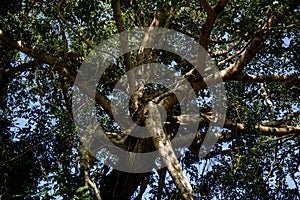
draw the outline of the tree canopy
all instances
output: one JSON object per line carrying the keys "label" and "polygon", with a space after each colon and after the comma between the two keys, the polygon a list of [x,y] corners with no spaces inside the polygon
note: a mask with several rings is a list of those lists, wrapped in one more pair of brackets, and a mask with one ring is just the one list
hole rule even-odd
{"label": "tree canopy", "polygon": [[[300,54],[300,1],[292,0],[275,1],[265,0],[199,0],[180,1],[114,0],[2,0],[0,11],[0,159],[0,199],[171,199],[299,199],[300,193]],[[82,85],[83,90],[94,99],[98,125],[84,128],[94,133],[100,128],[104,131],[96,137],[106,137],[117,147],[132,153],[145,153],[157,150],[166,167],[137,173],[115,169],[93,154],[85,144],[93,142],[79,134],[80,129],[75,122],[78,112],[73,111],[76,103],[72,98],[78,85],[74,84],[82,64],[88,63],[90,68],[101,68],[87,59],[96,46],[116,34],[147,26],[139,48],[115,58],[105,70],[97,82],[96,91],[91,91],[92,85]],[[143,42],[159,43],[161,41],[151,41],[151,31],[155,28],[164,28],[184,35],[203,47],[224,83],[227,113],[217,113],[225,117],[224,125],[218,128],[218,141],[204,158],[198,156],[210,124],[214,120],[211,95],[204,78],[188,60],[170,51],[143,47]],[[199,117],[183,114],[180,102],[172,90],[159,83],[144,83],[131,93],[129,105],[123,105],[125,101],[121,95],[117,99],[117,103],[122,104],[136,125],[149,128],[152,137],[142,138],[131,136],[134,128],[125,130],[118,123],[112,107],[112,92],[126,72],[129,78],[128,92],[137,82],[132,72],[137,66],[148,63],[158,63],[176,71],[176,76],[183,78],[176,82],[173,89],[186,96],[181,80],[187,80],[197,96],[197,100],[194,104]],[[175,156],[176,150],[170,144],[182,123],[187,132],[196,119],[197,127],[190,144],[180,157]],[[177,37],[173,48],[186,48],[188,54],[190,45],[186,39]],[[167,74],[166,69],[158,65],[151,68],[144,68],[141,73],[148,74],[147,70],[160,74]],[[120,37],[123,48],[129,48],[126,38]],[[161,127],[156,121],[161,117],[165,126]],[[164,118],[157,104],[166,112]],[[189,136],[180,136],[183,140]]]}

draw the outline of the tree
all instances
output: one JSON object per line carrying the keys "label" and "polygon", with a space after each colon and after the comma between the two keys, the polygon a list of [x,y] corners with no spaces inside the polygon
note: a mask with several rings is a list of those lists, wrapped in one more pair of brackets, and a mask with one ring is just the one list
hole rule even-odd
{"label": "tree", "polygon": [[[10,1],[4,0],[0,9],[0,52],[1,114],[0,118],[1,142],[1,174],[0,197],[4,199],[18,198],[23,199],[41,197],[49,200],[58,197],[70,199],[140,199],[144,196],[148,199],[293,199],[299,198],[300,173],[299,169],[300,107],[299,43],[300,13],[299,1],[248,1],[208,0],[193,1],[132,1],[69,0],[45,1],[41,0],[27,1],[16,0]],[[147,30],[160,27],[174,30],[191,38],[205,49],[217,67],[226,89],[227,109],[224,127],[220,127],[218,142],[204,158],[197,157],[212,118],[210,95],[203,78],[187,60],[171,52],[157,49],[142,48],[123,55],[110,64],[98,83],[95,99],[99,124],[105,132],[98,137],[105,137],[124,150],[137,153],[157,150],[163,161],[169,160],[166,168],[140,173],[131,173],[114,169],[95,157],[86,146],[74,122],[74,100],[72,94],[78,71],[94,47],[114,35],[138,27],[151,27]],[[140,139],[130,136],[116,123],[111,106],[110,94],[122,76],[139,65],[153,62],[169,66],[191,84],[198,98],[197,110],[200,114],[198,132],[194,136],[188,151],[178,158],[174,157],[175,150],[169,145],[184,117],[188,122],[196,119],[192,116],[181,114],[180,102],[169,89],[160,84],[148,83],[135,90],[129,101],[129,111],[132,119],[138,125],[150,127],[151,137]],[[155,101],[166,110],[166,121],[164,127],[159,127],[157,120],[162,117]],[[94,132],[100,127],[84,127]],[[157,73],[166,73],[158,67]],[[84,86],[88,94],[90,86]],[[129,90],[135,83],[131,80]],[[175,89],[182,91],[179,84]]]}

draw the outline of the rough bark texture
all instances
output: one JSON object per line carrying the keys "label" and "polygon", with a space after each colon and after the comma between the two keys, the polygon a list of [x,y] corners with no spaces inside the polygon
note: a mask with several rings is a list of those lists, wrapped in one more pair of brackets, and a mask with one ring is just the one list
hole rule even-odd
{"label": "rough bark texture", "polygon": [[[192,187],[183,171],[171,145],[169,137],[162,127],[161,117],[156,103],[168,110],[178,103],[176,96],[168,93],[158,94],[149,94],[148,99],[160,99],[154,103],[148,100],[146,107],[141,101],[145,95],[142,87],[141,90],[136,92],[132,98],[137,105],[133,108],[138,112],[137,118],[142,124],[144,119],[146,125],[151,133],[153,144],[148,144],[138,141],[130,146],[128,135],[111,132],[104,133],[116,144],[138,150],[136,149],[157,150],[160,155],[183,198],[188,199],[194,199]],[[296,87],[300,86],[300,78],[296,76],[292,77],[285,74],[278,74],[258,75],[245,72],[245,68],[264,47],[265,42],[276,26],[283,23],[285,17],[280,13],[274,13],[264,22],[243,46],[233,54],[217,64],[222,68],[226,63],[231,62],[231,64],[219,71],[224,82],[237,81],[248,83],[281,83]],[[80,185],[93,187],[96,199],[130,199],[142,182],[147,181],[148,173],[136,174],[127,173],[114,170],[101,181],[101,188],[90,179],[90,171],[94,160],[86,148],[81,145],[79,149],[80,161]],[[12,52],[16,50],[35,60],[11,68],[6,62],[0,73],[0,81],[8,89],[8,83],[17,74],[24,72],[31,72],[35,69],[34,65],[41,63],[49,65],[52,69],[71,84],[73,84],[77,73],[72,63],[62,61],[60,57],[47,51],[39,50],[32,46],[26,45],[25,41],[12,39],[0,29],[0,43],[10,46]],[[296,125],[285,125],[287,121],[299,117],[300,111],[286,114],[278,120],[271,111],[270,122],[261,122],[252,125],[250,130],[244,122],[237,122],[230,119],[226,120],[224,127],[233,132],[251,133],[253,131],[258,131],[265,136],[287,137],[286,136],[300,137],[300,127]],[[215,23],[220,14],[226,7],[228,0],[220,0],[212,6],[205,0],[199,0],[206,14],[205,20],[198,37],[200,45],[207,49],[212,41],[210,37]],[[172,1],[172,5],[166,2],[154,12],[152,17],[146,25],[150,27],[141,44],[151,43],[151,28],[156,27],[168,28],[175,11],[178,1]],[[91,90],[89,84],[78,85],[88,96],[93,97],[107,115],[112,117],[111,102],[105,95]],[[126,31],[120,1],[113,0],[111,5],[115,22],[118,32]],[[84,42],[90,49],[94,46],[78,32],[64,17],[60,11],[63,7],[63,1],[59,1],[56,12],[61,25],[66,26]],[[194,69],[184,75],[185,79],[189,80],[193,88],[197,92],[201,89],[206,88],[205,80]],[[192,120],[199,120],[199,125],[205,126],[210,122],[210,113],[208,109],[200,119],[195,119],[191,116],[174,116],[171,126],[176,127],[180,122],[182,117],[186,117]],[[189,149],[197,155],[203,140],[203,134],[198,133]],[[150,51],[141,46],[136,57],[136,63],[143,64]],[[131,53],[126,53],[124,56],[125,72],[133,68]],[[82,58],[70,53],[65,46],[64,56],[76,60],[76,65],[81,65]],[[220,141],[230,141],[237,137],[233,134],[220,134]],[[226,54],[236,47],[241,41],[234,41],[231,49],[226,52],[216,52],[214,56]],[[121,38],[123,50],[129,49],[125,38]],[[130,88],[135,84],[135,77],[131,72],[130,77]],[[291,0],[291,13],[299,3]],[[264,96],[272,110],[272,102],[268,100],[268,95],[265,90]],[[178,83],[177,91],[185,91],[186,88]],[[293,24],[283,28],[292,28],[299,27],[299,24]],[[175,60],[180,63],[185,61],[175,56]],[[134,1],[125,1],[132,5]],[[139,13],[144,14],[142,10],[138,10]],[[227,152],[217,152],[220,155]],[[206,77],[211,80],[215,77]],[[208,157],[214,155],[213,151]],[[159,192],[163,191],[160,186]],[[12,58],[9,56],[8,61]]]}
{"label": "rough bark texture", "polygon": [[157,107],[157,105],[150,101],[145,109],[146,119],[146,125],[150,132],[151,133],[153,142],[163,162],[166,166],[170,174],[174,181],[177,188],[181,193],[184,199],[189,200],[193,200],[193,192],[192,188],[179,163],[170,141],[166,135],[163,129],[163,125],[161,119],[161,115]]}

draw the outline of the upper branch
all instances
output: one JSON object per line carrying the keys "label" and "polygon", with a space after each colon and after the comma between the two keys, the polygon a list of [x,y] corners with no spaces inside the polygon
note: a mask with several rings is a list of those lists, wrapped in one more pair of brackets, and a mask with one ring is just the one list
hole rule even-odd
{"label": "upper branch", "polygon": [[[45,63],[50,65],[62,76],[68,78],[69,82],[74,82],[76,75],[74,72],[72,72],[68,66],[62,62],[60,62],[54,57],[47,55],[36,49],[25,46],[24,42],[20,41],[11,41],[8,37],[4,36],[4,35],[1,29],[0,32],[0,40],[6,43],[13,48],[18,50],[42,63]],[[112,112],[110,106],[110,101],[104,96],[98,92],[97,91],[96,96],[95,96],[94,91],[89,88],[91,88],[89,85],[85,84],[78,85],[85,93],[91,97],[95,97],[97,102],[98,102],[109,115],[112,116]]]}
{"label": "upper branch", "polygon": [[[260,131],[261,134],[268,136],[282,136],[292,134],[296,134],[300,135],[300,127],[298,126],[282,125],[277,127],[264,125],[260,124],[261,125],[255,125],[254,128],[259,131]],[[226,120],[224,127],[225,127],[231,130],[236,131],[247,132],[252,130],[247,129],[246,125],[242,123],[236,123],[230,120]],[[274,123],[276,123],[275,120]]]}
{"label": "upper branch", "polygon": [[261,28],[252,38],[245,50],[245,52],[233,65],[229,67],[222,71],[227,75],[223,77],[227,80],[230,75],[236,74],[234,75],[242,73],[243,70],[246,65],[251,62],[251,61],[255,56],[263,47],[263,45],[267,37],[270,33],[271,27],[275,26],[279,21],[279,17],[278,17],[274,15],[273,16],[269,18],[265,25],[261,27]]}
{"label": "upper branch", "polygon": [[[123,51],[127,53],[124,54],[124,62],[126,70],[129,74],[129,84],[130,88],[134,88],[135,84],[135,80],[134,73],[131,71],[130,70],[132,67],[131,59],[129,50],[127,34],[121,34],[120,36],[121,44]],[[112,3],[113,13],[114,17],[119,33],[121,33],[125,31],[124,24],[123,26],[123,21],[120,8],[120,1],[116,0],[113,0]]]}
{"label": "upper branch", "polygon": [[23,41],[12,41],[7,37],[6,37],[2,31],[1,29],[0,31],[0,40],[4,42],[15,49],[16,49],[22,52],[31,57],[33,57],[38,61],[52,65],[56,64],[57,62],[56,58],[51,56],[46,55],[39,51],[39,50],[27,47]]}
{"label": "upper branch", "polygon": [[268,82],[278,82],[285,83],[289,85],[293,85],[295,86],[300,85],[300,78],[281,74],[263,75],[254,75],[243,73],[240,74],[235,76],[231,76],[229,80],[233,80],[245,82],[259,83]]}
{"label": "upper branch", "polygon": [[203,48],[207,49],[208,48],[208,44],[211,32],[212,29],[219,13],[223,10],[228,2],[228,0],[219,0],[215,5],[211,7],[206,0],[202,0],[200,1],[207,13],[207,17],[205,22],[201,29],[200,44]]}

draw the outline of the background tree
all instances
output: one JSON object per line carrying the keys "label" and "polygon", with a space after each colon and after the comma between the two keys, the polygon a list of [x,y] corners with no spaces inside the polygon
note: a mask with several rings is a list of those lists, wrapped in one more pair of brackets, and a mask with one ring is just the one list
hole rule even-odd
{"label": "background tree", "polygon": [[[193,1],[141,1],[59,0],[55,1],[35,0],[3,0],[0,10],[0,68],[1,98],[0,135],[1,157],[0,166],[1,172],[0,199],[18,198],[22,199],[40,197],[47,199],[54,199],[58,197],[69,199],[142,199],[194,199],[299,199],[300,171],[299,139],[300,131],[300,89],[299,61],[300,9],[298,1],[248,1],[208,0]],[[81,143],[73,119],[71,96],[72,87],[79,67],[93,47],[115,34],[135,27],[162,27],[172,29],[192,37],[207,50],[219,69],[222,78],[226,85],[227,105],[226,121],[217,144],[206,157],[200,159],[197,155],[209,123],[210,109],[210,101],[199,104],[199,110],[205,117],[200,119],[199,130],[187,152],[179,160],[181,167],[176,172],[181,175],[176,179],[172,173],[172,168],[138,174],[121,172],[107,166],[93,157]],[[101,79],[96,97],[102,127],[106,130],[105,135],[113,141],[123,141],[118,145],[130,151],[141,152],[155,150],[156,146],[155,139],[137,140],[131,137],[126,137],[115,124],[111,114],[109,95],[115,84],[125,72],[139,64],[155,62],[171,66],[190,81],[200,100],[209,96],[202,79],[188,62],[181,58],[168,52],[156,50],[141,49],[118,58]],[[146,104],[151,98],[160,97],[164,100],[172,100],[168,108],[168,123],[165,127],[165,136],[171,136],[176,132],[180,119],[180,109],[174,95],[163,96],[168,91],[164,88],[149,84],[133,96],[130,106],[132,117],[137,123],[145,123],[144,110]],[[179,181],[188,180],[188,183]]]}

